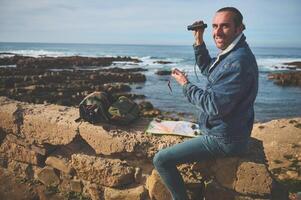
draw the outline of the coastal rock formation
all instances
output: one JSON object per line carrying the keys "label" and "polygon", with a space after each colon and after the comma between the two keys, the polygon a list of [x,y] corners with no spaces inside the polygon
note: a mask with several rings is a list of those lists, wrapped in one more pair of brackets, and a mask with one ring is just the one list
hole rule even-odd
{"label": "coastal rock formation", "polygon": [[[21,176],[28,180],[36,179],[41,183],[36,183],[35,187],[46,187],[50,182],[57,186],[55,191],[75,192],[79,195],[85,195],[98,199],[114,199],[119,198],[148,199],[152,197],[158,199],[169,199],[169,193],[164,187],[152,166],[152,159],[155,153],[160,149],[167,147],[185,140],[184,138],[172,136],[162,136],[162,137],[146,135],[144,131],[150,120],[142,119],[127,127],[121,127],[104,124],[93,125],[88,123],[75,123],[77,108],[54,105],[38,105],[15,101],[1,96],[0,101],[0,129],[1,137],[0,156],[2,163],[0,169],[11,171],[17,176]],[[185,164],[178,166],[186,184],[191,198],[198,199],[203,195],[208,199],[285,199],[287,195],[286,191],[273,177],[268,169],[264,147],[261,140],[253,138],[248,153],[242,157],[233,157],[214,160],[204,163]],[[298,126],[300,119],[292,123],[288,126]],[[296,152],[300,154],[300,148],[295,146]],[[39,194],[45,194],[41,188]],[[49,137],[45,136],[49,130]],[[52,177],[49,181],[46,177]],[[147,193],[144,188],[148,189]]]}
{"label": "coastal rock formation", "polygon": [[8,57],[4,57],[0,58],[0,65],[15,65],[19,68],[30,68],[47,69],[54,68],[54,66],[57,68],[73,68],[77,66],[108,66],[112,65],[112,63],[117,61],[120,62],[130,62],[137,63],[141,62],[140,60],[129,57],[101,57],[97,58],[91,57],[76,56],[64,57],[37,57],[39,58],[17,55],[13,55],[15,56]]}
{"label": "coastal rock formation", "polygon": [[274,83],[281,86],[301,86],[301,72],[299,71],[295,71],[297,72],[293,72],[275,73],[271,73],[268,75],[268,79],[274,80]]}

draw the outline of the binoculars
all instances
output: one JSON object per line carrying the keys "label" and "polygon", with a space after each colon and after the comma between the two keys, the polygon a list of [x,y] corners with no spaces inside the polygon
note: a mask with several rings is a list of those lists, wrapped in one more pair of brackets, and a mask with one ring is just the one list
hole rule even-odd
{"label": "binoculars", "polygon": [[187,30],[190,31],[194,31],[198,29],[205,28],[207,28],[207,24],[203,23],[204,24],[194,24],[187,26]]}

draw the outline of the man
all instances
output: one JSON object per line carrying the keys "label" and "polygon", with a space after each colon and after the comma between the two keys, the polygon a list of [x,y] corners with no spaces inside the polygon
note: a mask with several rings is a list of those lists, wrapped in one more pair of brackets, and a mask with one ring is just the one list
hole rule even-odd
{"label": "man", "polygon": [[[183,91],[189,102],[195,106],[199,111],[198,122],[203,135],[165,149],[159,151],[155,156],[153,162],[163,181],[169,190],[174,200],[184,200],[188,199],[187,194],[183,180],[176,167],[179,164],[198,161],[198,162],[216,158],[237,155],[246,152],[249,138],[252,130],[254,119],[254,102],[257,94],[258,86],[258,67],[254,56],[245,40],[247,40],[243,33],[245,27],[243,23],[243,17],[238,9],[231,7],[226,7],[217,11],[213,20],[213,38],[217,48],[221,50],[217,57],[212,59],[209,54],[203,39],[204,28],[194,31],[195,41],[194,48],[196,61],[202,74],[206,77],[207,83],[205,88],[201,88],[189,82],[186,76],[181,71],[176,69],[172,71],[172,75],[183,88]],[[198,23],[204,23],[200,21]]]}

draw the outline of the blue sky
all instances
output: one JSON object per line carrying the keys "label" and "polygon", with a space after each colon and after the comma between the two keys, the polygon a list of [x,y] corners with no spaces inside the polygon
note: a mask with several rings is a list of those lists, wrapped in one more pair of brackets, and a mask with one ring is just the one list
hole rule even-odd
{"label": "blue sky", "polygon": [[206,0],[70,0],[66,1],[60,0],[0,0],[0,42],[41,42],[74,43],[99,43],[122,44],[160,44],[183,45],[191,45],[193,41],[192,33],[185,30],[186,26],[199,19],[203,19],[210,27],[206,29],[205,40],[209,45],[213,45],[211,33],[211,24],[215,11],[224,6],[233,6],[238,8],[244,15],[244,22],[247,28],[245,32],[248,42],[253,46],[274,46],[301,47],[301,41],[300,37],[301,29],[301,0],[250,0],[240,1],[234,0],[230,1]]}

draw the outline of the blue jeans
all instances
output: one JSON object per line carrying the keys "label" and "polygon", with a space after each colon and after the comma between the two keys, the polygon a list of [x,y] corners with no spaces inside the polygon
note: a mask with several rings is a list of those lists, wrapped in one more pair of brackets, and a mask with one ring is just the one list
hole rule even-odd
{"label": "blue jeans", "polygon": [[212,136],[207,135],[204,135],[191,139],[159,151],[154,157],[153,163],[161,178],[164,183],[169,190],[174,200],[188,200],[188,198],[184,182],[179,172],[176,167],[176,165],[185,163],[196,162],[200,162],[220,157],[224,157],[228,156],[237,155],[246,151],[248,141],[226,142],[219,138]]}

